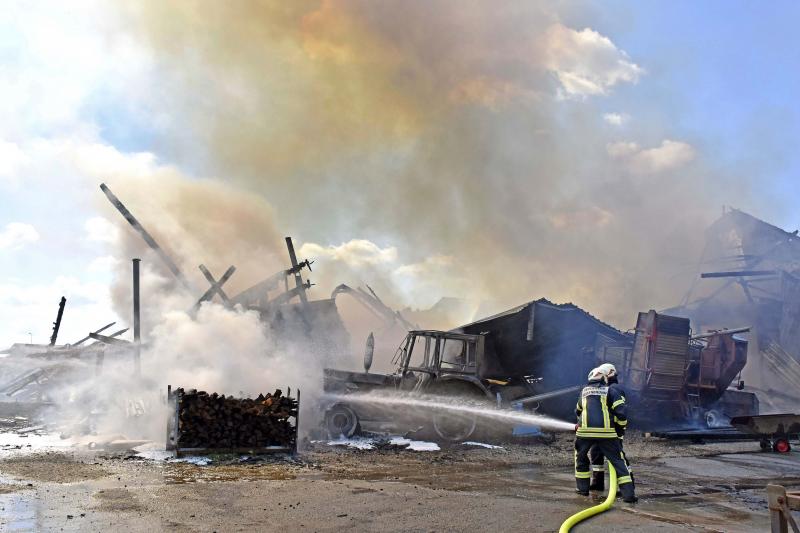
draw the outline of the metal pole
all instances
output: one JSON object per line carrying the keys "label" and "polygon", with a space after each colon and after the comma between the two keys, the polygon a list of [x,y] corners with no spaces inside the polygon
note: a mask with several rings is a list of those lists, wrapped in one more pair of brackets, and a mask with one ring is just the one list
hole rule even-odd
{"label": "metal pole", "polygon": [[141,349],[140,334],[141,334],[140,325],[140,259],[135,257],[132,261],[133,267],[133,317],[134,339],[134,366],[135,374],[138,378],[141,373]]}

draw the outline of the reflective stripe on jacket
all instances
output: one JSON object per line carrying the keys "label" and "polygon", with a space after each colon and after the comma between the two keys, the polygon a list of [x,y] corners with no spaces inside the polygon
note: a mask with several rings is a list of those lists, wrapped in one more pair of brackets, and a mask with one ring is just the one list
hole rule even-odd
{"label": "reflective stripe on jacket", "polygon": [[626,427],[627,422],[625,398],[621,391],[621,388],[613,385],[609,387],[599,381],[590,383],[582,389],[576,408],[576,414],[579,426],[576,432],[576,436],[584,438],[617,438],[616,426]]}

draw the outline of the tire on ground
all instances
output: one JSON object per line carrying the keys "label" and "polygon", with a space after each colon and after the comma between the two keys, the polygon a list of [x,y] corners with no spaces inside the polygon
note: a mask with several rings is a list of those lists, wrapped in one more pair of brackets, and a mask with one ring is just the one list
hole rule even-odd
{"label": "tire on ground", "polygon": [[349,438],[355,434],[360,433],[361,428],[357,414],[348,406],[344,404],[335,404],[328,409],[325,414],[325,425],[330,437],[335,439],[341,437]]}

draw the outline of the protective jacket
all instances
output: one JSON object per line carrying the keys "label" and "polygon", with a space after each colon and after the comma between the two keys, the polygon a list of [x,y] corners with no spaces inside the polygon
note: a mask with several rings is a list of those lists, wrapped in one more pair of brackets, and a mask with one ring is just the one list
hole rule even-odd
{"label": "protective jacket", "polygon": [[576,414],[578,421],[578,427],[575,435],[580,438],[618,438],[617,427],[623,430],[627,425],[625,398],[620,387],[613,385],[609,386],[600,381],[591,381],[584,387],[576,406]]}

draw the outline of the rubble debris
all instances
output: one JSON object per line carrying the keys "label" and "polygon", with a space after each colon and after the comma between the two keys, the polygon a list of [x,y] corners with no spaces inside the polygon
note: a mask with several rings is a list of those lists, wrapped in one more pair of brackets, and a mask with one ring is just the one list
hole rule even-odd
{"label": "rubble debris", "polygon": [[[178,388],[168,394],[175,409],[175,416],[168,428],[168,448],[178,451],[217,450],[235,451],[249,448],[254,451],[277,448],[281,451],[295,451],[297,444],[299,393],[297,399],[282,395],[280,388],[272,394],[261,394],[255,399],[240,399],[215,393]],[[295,418],[295,424],[291,423],[290,418]]]}
{"label": "rubble debris", "polygon": [[747,389],[756,393],[762,406],[772,412],[791,410],[798,400],[800,359],[800,238],[796,232],[788,232],[740,210],[728,208],[706,231],[706,243],[700,262],[704,270],[692,283],[680,304],[663,312],[689,318],[694,332],[717,329],[725,323],[751,326],[750,347],[747,358],[749,362],[741,373]]}
{"label": "rubble debris", "polygon": [[331,298],[334,301],[339,294],[348,294],[361,304],[371,313],[378,318],[383,320],[389,326],[397,322],[407,330],[417,330],[421,329],[419,325],[411,323],[402,315],[400,311],[393,310],[382,301],[371,287],[367,285],[368,292],[360,287],[354,289],[345,284],[340,284],[332,291]]}
{"label": "rubble debris", "polygon": [[[269,277],[231,298],[220,288],[234,273],[235,267],[231,266],[218,281],[204,265],[200,265],[200,270],[211,285],[199,298],[192,310],[196,311],[202,302],[219,295],[225,305],[232,307],[238,305],[258,313],[262,322],[267,325],[278,350],[290,345],[313,354],[321,360],[331,360],[347,355],[350,345],[349,335],[338,313],[334,299],[310,300],[306,292],[312,285],[310,281],[303,281],[302,270],[306,268],[310,271],[312,262],[308,260],[298,261],[291,237],[286,237],[285,241],[291,266]],[[99,186],[109,200],[185,288],[194,291],[185,276],[152,236],[104,183]],[[276,290],[283,280],[283,292],[271,295],[270,291]],[[289,277],[294,277],[295,287],[289,288]],[[300,303],[291,302],[296,298]]]}

